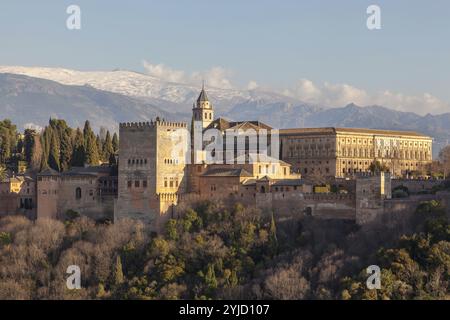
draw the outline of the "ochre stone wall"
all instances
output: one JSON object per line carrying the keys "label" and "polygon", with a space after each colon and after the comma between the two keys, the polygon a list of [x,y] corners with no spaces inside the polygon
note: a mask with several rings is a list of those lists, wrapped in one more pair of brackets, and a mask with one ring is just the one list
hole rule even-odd
{"label": "ochre stone wall", "polygon": [[[174,155],[173,151],[179,141],[174,140],[174,130],[186,130],[186,124],[158,121],[153,122],[139,123],[128,123],[120,125],[120,154],[118,176],[118,197],[115,207],[115,219],[126,218],[135,218],[156,225],[156,221],[170,209],[172,205],[176,204],[176,197],[171,195],[186,192],[186,165],[179,155]],[[160,194],[170,195],[162,200]]]}
{"label": "ochre stone wall", "polygon": [[432,138],[414,133],[381,130],[334,128],[315,128],[313,129],[290,129],[280,130],[280,135],[282,148],[281,153],[282,160],[292,164],[294,168],[304,175],[320,174],[326,176],[344,177],[363,172],[368,172],[372,162],[377,161],[386,165],[395,176],[400,176],[423,168],[432,161]]}

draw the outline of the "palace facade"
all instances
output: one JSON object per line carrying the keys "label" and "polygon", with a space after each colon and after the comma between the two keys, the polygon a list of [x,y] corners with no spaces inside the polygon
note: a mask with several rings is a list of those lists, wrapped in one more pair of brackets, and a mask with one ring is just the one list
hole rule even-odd
{"label": "palace facade", "polygon": [[432,163],[432,138],[419,133],[402,131],[346,128],[304,128],[300,129],[280,129],[281,151],[281,158],[292,165],[294,171],[306,176],[311,175],[317,175],[337,177],[345,177],[360,173],[369,172],[372,163],[377,162],[388,168],[393,176],[404,176],[423,169],[428,164]]}

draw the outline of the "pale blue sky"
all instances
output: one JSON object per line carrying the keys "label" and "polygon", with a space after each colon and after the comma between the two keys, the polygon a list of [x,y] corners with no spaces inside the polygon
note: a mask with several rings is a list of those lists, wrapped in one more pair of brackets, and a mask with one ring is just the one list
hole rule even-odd
{"label": "pale blue sky", "polygon": [[[245,86],[249,81],[279,89],[291,88],[299,79],[308,79],[319,86],[326,82],[332,84],[347,84],[366,91],[371,95],[387,90],[406,96],[420,96],[427,92],[445,104],[450,103],[450,0],[419,1],[415,0],[342,0],[281,1],[257,0],[186,0],[172,1],[42,0],[38,1],[2,0],[0,4],[0,65],[50,66],[89,70],[129,69],[144,72],[142,60],[190,73],[220,66],[231,72],[230,78],[236,86]],[[71,4],[80,5],[82,12],[82,31],[70,31],[65,28],[66,7]],[[371,4],[378,4],[382,11],[382,30],[370,31],[366,28],[366,7]]]}

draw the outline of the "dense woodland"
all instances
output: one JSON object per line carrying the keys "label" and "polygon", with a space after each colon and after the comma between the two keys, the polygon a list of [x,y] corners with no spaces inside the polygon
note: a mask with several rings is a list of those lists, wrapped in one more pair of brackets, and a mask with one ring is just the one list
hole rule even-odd
{"label": "dense woodland", "polygon": [[[277,221],[272,215],[238,205],[230,209],[216,203],[202,203],[194,209],[189,209],[179,218],[168,221],[164,234],[158,235],[150,232],[141,223],[125,220],[112,224],[97,224],[84,216],[63,222],[42,220],[33,222],[21,217],[7,217],[0,219],[0,299],[267,299],[449,299],[450,263],[450,229],[445,210],[438,201],[423,202],[414,213],[404,216],[401,221],[380,226],[359,227],[350,222],[317,220],[307,217],[297,220]],[[368,290],[366,286],[366,268],[374,263],[382,269],[381,290]],[[66,289],[67,267],[74,264],[81,267],[82,290],[70,290]]]}
{"label": "dense woodland", "polygon": [[90,125],[89,121],[86,121],[83,129],[74,129],[68,126],[65,120],[50,119],[48,124],[41,132],[33,129],[27,129],[22,133],[18,132],[17,127],[8,119],[0,121],[0,166],[4,170],[9,169],[17,172],[20,163],[24,163],[29,170],[40,171],[49,168],[59,171],[64,171],[69,169],[74,166],[95,165],[102,163],[115,163],[115,155],[118,150],[118,137],[116,133],[112,134],[107,130],[102,128],[98,134],[95,134]]}

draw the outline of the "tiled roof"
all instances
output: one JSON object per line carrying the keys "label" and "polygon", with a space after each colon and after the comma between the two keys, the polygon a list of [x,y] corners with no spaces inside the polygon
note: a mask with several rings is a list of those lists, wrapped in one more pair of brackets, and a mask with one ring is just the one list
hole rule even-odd
{"label": "tiled roof", "polygon": [[249,179],[245,180],[242,184],[242,185],[247,186],[252,186],[256,184],[256,179]]}
{"label": "tiled roof", "polygon": [[411,131],[388,130],[370,129],[349,128],[335,128],[336,132],[340,132],[361,133],[373,134],[386,135],[397,135],[412,136],[416,136],[425,137],[426,135],[417,132]]}
{"label": "tiled roof", "polygon": [[209,101],[205,90],[204,89],[203,87],[202,89],[199,96],[197,100],[198,103],[206,101]]}
{"label": "tiled roof", "polygon": [[73,167],[69,170],[61,174],[64,176],[97,176],[97,175],[102,173],[107,174],[111,173],[111,167],[107,166],[91,166],[87,167]]}
{"label": "tiled roof", "polygon": [[60,173],[50,168],[47,169],[37,174],[40,176],[67,176],[88,175],[93,176],[97,175],[101,173],[108,174],[111,172],[111,168],[108,166],[91,166],[87,167],[72,167],[70,170]]}
{"label": "tiled roof", "polygon": [[301,179],[281,179],[276,181],[271,185],[274,186],[297,186],[305,184],[305,181]]}
{"label": "tiled roof", "polygon": [[262,153],[250,153],[247,155],[243,154],[231,160],[232,163],[236,162],[237,163],[247,163],[246,159],[248,158],[251,163],[259,163],[257,162],[266,163],[278,163],[282,165],[290,166],[292,165],[280,159],[275,158],[267,155],[268,154]]}
{"label": "tiled roof", "polygon": [[417,132],[410,131],[388,130],[373,129],[359,128],[350,128],[328,127],[324,127],[322,128],[302,128],[284,129],[280,129],[279,132],[280,136],[293,135],[326,135],[340,133],[358,133],[362,134],[383,135],[395,135],[408,136],[427,137],[427,136]]}
{"label": "tiled roof", "polygon": [[215,128],[222,131],[229,129],[236,130],[240,129],[243,130],[253,129],[257,131],[262,130],[260,129],[265,129],[269,131],[273,129],[272,127],[259,121],[228,121],[227,119],[221,118],[217,118],[205,129],[208,129]]}
{"label": "tiled roof", "polygon": [[210,169],[205,172],[202,176],[211,177],[252,177],[252,175],[244,169],[233,169],[217,168],[215,169]]}

